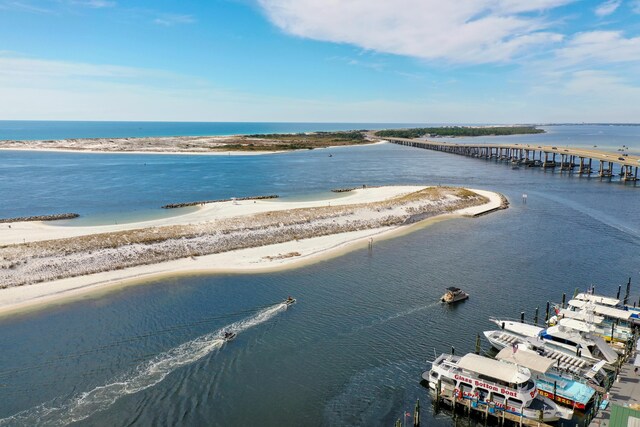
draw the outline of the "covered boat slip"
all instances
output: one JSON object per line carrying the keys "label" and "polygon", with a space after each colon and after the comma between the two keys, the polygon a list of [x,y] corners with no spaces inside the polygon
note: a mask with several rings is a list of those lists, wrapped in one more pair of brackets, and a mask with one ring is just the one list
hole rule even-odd
{"label": "covered boat slip", "polygon": [[634,311],[624,310],[607,306],[595,304],[575,299],[573,299],[568,302],[569,306],[579,310],[593,310],[595,314],[611,319],[630,323],[631,324],[640,324],[640,317],[638,316],[638,312]]}
{"label": "covered boat slip", "polygon": [[585,293],[580,293],[575,296],[576,300],[586,301],[598,304],[603,305],[614,307],[620,304],[620,300],[618,299],[608,297],[604,296]]}
{"label": "covered boat slip", "polygon": [[557,313],[560,318],[568,318],[591,323],[597,325],[601,324],[605,320],[603,316],[599,316],[585,310],[578,311],[574,311],[564,308]]}
{"label": "covered boat slip", "polygon": [[565,378],[556,373],[552,369],[556,363],[553,359],[541,356],[536,353],[529,351],[514,351],[508,348],[504,348],[496,355],[496,359],[505,361],[519,366],[523,366],[531,370],[534,375],[539,392],[543,395],[566,405],[573,406],[574,402],[579,409],[584,409],[591,400],[595,394],[595,390],[591,387],[578,381]]}

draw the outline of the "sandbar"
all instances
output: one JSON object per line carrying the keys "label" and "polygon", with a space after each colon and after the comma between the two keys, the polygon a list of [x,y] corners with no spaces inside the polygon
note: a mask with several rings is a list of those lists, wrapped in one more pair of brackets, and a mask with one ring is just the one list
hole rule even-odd
{"label": "sandbar", "polygon": [[[222,224],[242,222],[243,218],[251,221],[280,213],[309,213],[319,209],[324,213],[322,218],[309,220],[312,227],[338,221],[342,232],[305,238],[295,238],[274,243],[209,254],[189,256],[127,267],[0,289],[0,316],[36,309],[51,304],[58,304],[100,293],[127,285],[152,281],[164,276],[188,274],[235,273],[257,273],[298,267],[339,255],[385,238],[389,238],[436,221],[459,217],[472,217],[504,207],[506,199],[500,194],[484,190],[471,190],[481,202],[455,210],[446,210],[440,204],[436,215],[426,215],[424,219],[403,222],[389,221],[389,225],[377,226],[381,208],[367,210],[368,205],[398,199],[434,187],[418,186],[389,186],[353,190],[344,197],[330,200],[293,202],[276,200],[263,200],[216,203],[202,206],[194,212],[162,219],[135,223],[85,227],[56,226],[48,223],[26,222],[0,225],[0,248],[24,247],[28,253],[29,244],[46,246],[51,242],[72,242],[76,239],[90,239],[95,236],[126,235],[144,230],[189,229],[200,224]],[[345,210],[340,216],[326,217],[329,206]],[[370,225],[362,229],[344,226],[354,223]],[[387,208],[392,216],[395,209],[391,203]],[[455,197],[448,196],[446,203],[455,202]],[[241,238],[254,231],[242,231]],[[415,205],[407,206],[403,209],[416,209]],[[288,224],[279,224],[284,231]],[[184,236],[177,241],[189,241]]]}

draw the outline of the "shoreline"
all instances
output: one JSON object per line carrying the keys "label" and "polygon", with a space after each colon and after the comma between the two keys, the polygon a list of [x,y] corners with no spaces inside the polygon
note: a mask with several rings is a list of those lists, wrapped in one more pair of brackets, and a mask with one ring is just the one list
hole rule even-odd
{"label": "shoreline", "polygon": [[306,149],[302,149],[271,151],[266,150],[256,151],[247,151],[233,150],[210,152],[201,152],[195,151],[191,152],[181,151],[115,151],[93,150],[81,150],[54,148],[8,148],[0,147],[0,151],[33,152],[52,152],[84,154],[116,154],[121,155],[128,154],[143,155],[147,154],[152,155],[186,155],[209,156],[242,156],[244,155],[251,156],[277,154],[289,153],[303,151],[309,151],[333,149],[348,147],[363,147],[388,143],[389,142],[385,140],[367,143],[347,145],[340,145],[314,148],[313,150]]}
{"label": "shoreline", "polygon": [[302,148],[287,150],[257,150],[259,151],[243,150],[197,151],[157,150],[151,150],[147,151],[135,150],[128,151],[120,150],[106,150],[84,149],[58,148],[36,147],[0,147],[0,152],[4,151],[27,152],[49,152],[60,153],[91,154],[113,154],[122,155],[126,154],[141,155],[185,155],[208,156],[250,156],[280,154],[304,151],[309,151],[335,149],[345,147],[363,147],[388,143],[389,142],[380,138],[379,140],[356,144],[349,144],[330,146],[319,146],[312,149]]}
{"label": "shoreline", "polygon": [[[44,282],[0,289],[0,317],[37,310],[53,305],[58,305],[86,298],[94,298],[105,293],[132,286],[152,282],[165,277],[177,277],[189,275],[214,274],[256,274],[293,269],[330,259],[366,246],[371,238],[377,241],[394,238],[441,221],[454,218],[473,217],[483,212],[493,211],[503,205],[502,195],[484,190],[470,190],[488,199],[486,203],[432,216],[414,223],[352,231],[212,254],[186,258],[180,258],[152,264],[147,264]],[[358,203],[363,196],[355,194],[350,203]],[[190,216],[199,212],[182,215],[183,220]],[[367,193],[363,189],[353,193]],[[304,204],[311,204],[314,202],[298,202]]]}

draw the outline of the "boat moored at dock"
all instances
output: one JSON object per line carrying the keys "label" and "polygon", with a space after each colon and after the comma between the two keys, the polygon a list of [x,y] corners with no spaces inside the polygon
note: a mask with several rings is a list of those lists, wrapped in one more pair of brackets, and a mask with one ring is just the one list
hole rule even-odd
{"label": "boat moored at dock", "polygon": [[442,354],[433,362],[430,370],[423,373],[422,378],[429,382],[429,388],[438,395],[452,395],[456,400],[469,399],[480,405],[487,405],[526,418],[543,421],[557,421],[561,419],[568,419],[572,417],[573,411],[559,406],[551,400],[538,394],[536,385],[529,369],[505,362],[469,353],[463,356]]}
{"label": "boat moored at dock", "polygon": [[589,332],[582,331],[569,326],[560,324],[547,328],[543,328],[527,324],[514,321],[495,319],[490,319],[502,329],[506,330],[526,338],[532,338],[545,343],[547,345],[569,354],[583,358],[593,363],[603,360],[610,364],[614,364],[618,359],[618,355],[601,337]]}
{"label": "boat moored at dock", "polygon": [[504,361],[528,368],[534,378],[540,395],[551,399],[563,405],[584,411],[591,402],[595,394],[595,390],[591,387],[583,382],[576,380],[572,374],[555,369],[556,362],[552,359],[540,355],[535,351],[526,346],[515,345],[512,349],[508,348],[504,348],[496,355],[496,359]]}

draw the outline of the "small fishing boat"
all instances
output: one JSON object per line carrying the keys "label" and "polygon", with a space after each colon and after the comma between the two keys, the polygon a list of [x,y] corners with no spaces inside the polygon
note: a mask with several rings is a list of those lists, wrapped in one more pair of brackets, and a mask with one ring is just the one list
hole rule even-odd
{"label": "small fishing boat", "polygon": [[449,287],[446,292],[441,298],[441,302],[449,304],[468,299],[470,295],[456,287]]}

